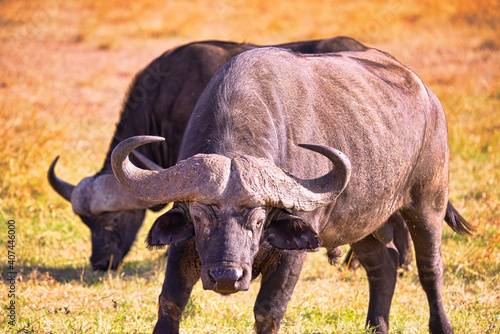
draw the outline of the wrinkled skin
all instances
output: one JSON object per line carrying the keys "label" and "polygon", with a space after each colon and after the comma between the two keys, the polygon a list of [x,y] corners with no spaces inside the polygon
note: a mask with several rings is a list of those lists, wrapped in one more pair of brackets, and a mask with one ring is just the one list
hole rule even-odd
{"label": "wrinkled skin", "polygon": [[[393,230],[388,220],[399,213],[406,223],[414,243],[419,277],[430,306],[429,330],[433,333],[452,333],[453,329],[445,313],[441,296],[443,267],[441,256],[441,236],[443,219],[457,231],[467,232],[469,226],[448,201],[449,156],[446,119],[439,101],[417,76],[390,56],[375,50],[337,54],[308,56],[273,48],[248,51],[234,58],[219,70],[201,97],[188,124],[181,147],[178,167],[158,172],[144,171],[133,166],[126,158],[133,148],[157,140],[149,138],[132,138],[118,145],[112,157],[113,169],[120,182],[138,198],[156,203],[169,199],[176,202],[173,210],[158,218],[147,239],[151,247],[171,244],[163,289],[159,299],[159,314],[154,333],[178,333],[180,317],[195,283],[201,278],[204,288],[225,294],[248,289],[249,265],[252,260],[252,277],[262,273],[261,287],[254,308],[256,333],[276,333],[279,328],[308,251],[315,251],[321,246],[331,249],[349,242],[367,273],[370,290],[370,299],[366,324],[379,333],[388,333],[390,308],[397,278],[398,253],[392,242]],[[328,202],[309,208],[309,188],[297,191],[294,202],[289,200],[289,181],[298,177],[336,184],[349,183]],[[339,149],[351,160],[352,174],[342,173],[335,161],[328,162],[319,150],[307,151],[296,144],[311,143]],[[257,168],[238,169],[237,160],[251,156],[268,161]],[[283,180],[269,177],[277,168],[288,172]],[[203,182],[193,186],[185,174],[198,175]],[[201,190],[184,194],[185,186]],[[225,168],[212,161],[225,161]]]}
{"label": "wrinkled skin", "polygon": [[[244,51],[262,47],[257,45],[218,41],[206,41],[184,45],[168,51],[153,61],[137,75],[133,82],[110,145],[102,169],[92,178],[96,179],[111,172],[110,159],[111,152],[121,140],[137,135],[148,134],[165,137],[165,142],[152,144],[138,149],[141,154],[162,167],[170,167],[177,161],[179,149],[186,125],[198,99],[216,70],[234,56]],[[99,270],[116,269],[128,252],[143,221],[145,210],[151,208],[146,205],[134,214],[129,213],[137,207],[128,207],[125,202],[122,208],[105,208],[98,213],[91,212],[77,213],[92,232],[92,250],[91,263],[93,268]],[[298,42],[280,45],[303,53],[318,53],[349,50],[363,50],[367,47],[352,39],[344,36],[328,39]],[[119,196],[127,192],[123,189],[113,189],[104,194],[95,194],[85,188],[79,195],[86,198],[104,196],[109,197],[114,195]],[[52,187],[67,200],[72,202],[71,193],[74,186],[67,184],[59,185],[51,182]],[[133,163],[143,167],[147,167],[133,156]],[[153,209],[162,209],[162,205]],[[119,228],[109,228],[115,225]]]}

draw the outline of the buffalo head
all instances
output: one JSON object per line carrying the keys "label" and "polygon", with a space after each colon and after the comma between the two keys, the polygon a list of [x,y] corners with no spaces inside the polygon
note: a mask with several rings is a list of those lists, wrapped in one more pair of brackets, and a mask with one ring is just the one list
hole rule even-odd
{"label": "buffalo head", "polygon": [[158,218],[150,230],[147,242],[152,247],[181,242],[194,236],[201,263],[201,277],[204,288],[226,294],[248,289],[252,274],[252,264],[261,244],[266,241],[276,248],[317,250],[322,244],[316,232],[306,221],[288,211],[311,211],[333,202],[347,185],[350,175],[350,162],[339,150],[323,146],[301,145],[306,148],[321,153],[332,161],[334,168],[327,174],[319,178],[307,180],[300,179],[285,171],[266,159],[243,155],[232,159],[219,154],[198,154],[182,161],[172,167],[158,171],[143,170],[133,165],[127,156],[133,149],[144,144],[164,140],[160,137],[140,136],[130,138],[120,143],[112,153],[112,168],[119,182],[135,196],[144,201],[157,204],[175,202],[173,209]]}
{"label": "buffalo head", "polygon": [[153,206],[130,195],[118,182],[112,173],[100,174],[82,179],[78,185],[74,186],[58,178],[55,173],[55,166],[59,157],[57,157],[50,166],[48,172],[48,180],[53,189],[65,199],[71,203],[74,211],[91,230],[92,249],[91,264],[95,270],[101,270],[116,269],[130,249],[144,218],[146,209]]}

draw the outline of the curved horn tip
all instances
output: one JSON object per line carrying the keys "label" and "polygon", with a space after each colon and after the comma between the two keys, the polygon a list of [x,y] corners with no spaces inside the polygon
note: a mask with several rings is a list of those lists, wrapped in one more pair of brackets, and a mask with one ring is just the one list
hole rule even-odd
{"label": "curved horn tip", "polygon": [[125,151],[125,150],[129,151],[129,152],[138,147],[149,143],[160,142],[165,141],[165,138],[157,136],[141,135],[142,136],[137,136],[131,137],[122,141],[117,145],[113,151],[113,153],[116,151]]}
{"label": "curved horn tip", "polygon": [[149,143],[160,142],[165,141],[165,138],[157,136],[151,136],[144,135],[138,136],[131,137],[122,141],[114,148],[111,157],[112,163],[113,165],[113,161],[122,161],[125,157],[129,155],[131,151],[138,147]]}
{"label": "curved horn tip", "polygon": [[52,162],[49,167],[47,174],[48,181],[52,188],[61,196],[68,201],[71,202],[71,195],[75,187],[72,185],[58,178],[55,174],[55,166],[60,156],[57,156]]}
{"label": "curved horn tip", "polygon": [[55,166],[57,163],[60,157],[59,154],[51,163],[49,167],[48,173],[50,173],[54,171],[55,167]]}
{"label": "curved horn tip", "polygon": [[166,141],[164,137],[143,135],[141,136],[135,136],[124,140],[117,145],[113,150],[111,156],[111,163],[113,171],[118,180],[123,184],[121,178],[123,172],[122,165],[125,164],[130,163],[128,156],[134,149],[142,145],[150,143]]}
{"label": "curved horn tip", "polygon": [[350,169],[351,168],[351,164],[349,158],[341,151],[337,149],[327,146],[322,145],[304,144],[298,144],[299,147],[305,148],[324,155],[328,156],[329,153],[333,153],[338,157],[342,159],[346,165],[346,167]]}
{"label": "curved horn tip", "polygon": [[[344,153],[337,149],[327,146],[322,145],[302,144],[298,144],[299,147],[305,148],[321,154],[331,160],[340,170],[343,180],[342,184],[339,190],[339,194],[344,190],[348,183],[350,179],[352,168],[351,163],[349,159]],[[337,160],[338,164],[335,164],[335,160]]]}

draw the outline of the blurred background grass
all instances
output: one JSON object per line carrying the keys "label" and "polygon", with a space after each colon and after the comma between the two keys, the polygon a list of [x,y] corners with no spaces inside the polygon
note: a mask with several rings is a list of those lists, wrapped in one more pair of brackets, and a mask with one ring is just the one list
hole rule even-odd
{"label": "blurred background grass", "polygon": [[[147,252],[141,242],[153,218],[151,214],[120,272],[113,274],[94,274],[89,267],[90,241],[88,230],[73,213],[69,205],[50,189],[44,174],[55,155],[61,155],[57,173],[72,184],[96,172],[101,166],[129,84],[135,73],[168,48],[196,40],[216,39],[265,44],[347,35],[365,44],[388,52],[416,72],[441,100],[448,117],[452,160],[450,197],[456,206],[478,229],[473,237],[460,237],[445,229],[442,249],[446,266],[445,297],[451,318],[458,332],[497,333],[499,328],[500,218],[500,0],[460,1],[378,1],[356,0],[346,3],[338,1],[282,1],[204,0],[176,1],[142,0],[126,3],[122,1],[58,0],[2,0],[0,4],[0,209],[1,224],[13,218],[17,226],[17,263],[19,271],[19,327],[34,332],[149,332],[154,324],[157,297],[163,278],[164,263],[161,252]],[[322,254],[313,254],[298,286],[286,317],[283,332],[362,332],[368,292],[363,272],[350,273],[327,266]],[[224,299],[197,287],[187,311],[184,325],[191,332],[252,332],[252,292]],[[391,315],[392,327],[398,333],[426,332],[426,304],[414,271],[400,279]],[[2,250],[0,256],[2,272],[6,269],[7,252]],[[7,229],[1,228],[0,244],[5,250]],[[0,283],[2,302],[7,301],[7,285]]]}

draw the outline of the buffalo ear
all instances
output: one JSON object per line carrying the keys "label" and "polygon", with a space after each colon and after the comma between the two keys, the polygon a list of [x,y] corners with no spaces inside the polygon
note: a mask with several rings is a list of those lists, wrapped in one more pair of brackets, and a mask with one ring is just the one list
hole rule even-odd
{"label": "buffalo ear", "polygon": [[192,224],[188,223],[183,213],[175,208],[174,208],[157,218],[150,230],[146,239],[146,244],[149,249],[156,248],[162,248],[163,246],[184,241],[194,236],[194,228]]}
{"label": "buffalo ear", "polygon": [[319,237],[309,224],[304,221],[299,217],[292,215],[288,212],[282,211],[268,225],[266,233],[267,239],[271,245],[279,249],[294,250],[301,250],[316,251],[320,248],[322,243]]}

